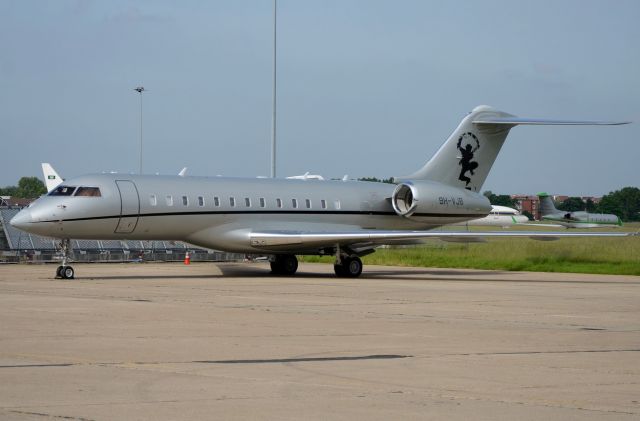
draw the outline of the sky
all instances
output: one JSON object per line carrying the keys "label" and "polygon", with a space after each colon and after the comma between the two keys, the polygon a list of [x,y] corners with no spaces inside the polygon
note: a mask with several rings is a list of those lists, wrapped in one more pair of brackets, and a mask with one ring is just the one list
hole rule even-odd
{"label": "sky", "polygon": [[[415,171],[429,159],[470,110],[483,103],[522,117],[634,121],[626,126],[598,127],[517,127],[512,130],[482,189],[504,194],[535,194],[602,195],[626,186],[640,186],[640,1],[577,1],[278,0],[277,141],[278,177],[311,173],[329,178],[402,176]],[[142,84],[143,173],[176,174],[185,166],[189,175],[268,176],[270,172],[272,97],[273,0],[162,1],[32,0],[0,0],[0,186],[15,185],[21,176],[41,176],[40,162],[50,162],[64,178],[101,171],[135,172],[139,170],[140,126],[140,95],[132,89]]]}

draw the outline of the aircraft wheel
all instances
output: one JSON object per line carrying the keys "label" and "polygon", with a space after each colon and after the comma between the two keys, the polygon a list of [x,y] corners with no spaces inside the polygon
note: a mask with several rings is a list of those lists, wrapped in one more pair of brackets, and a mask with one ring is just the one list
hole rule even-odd
{"label": "aircraft wheel", "polygon": [[74,279],[74,269],[70,266],[63,266],[61,272],[61,277],[64,279]]}
{"label": "aircraft wheel", "polygon": [[271,261],[270,264],[271,269],[271,273],[276,274],[280,274],[281,272],[281,267],[280,262],[276,260],[277,261]]}
{"label": "aircraft wheel", "polygon": [[358,277],[362,273],[363,265],[361,259],[356,256],[351,257],[346,257],[342,259],[342,264],[335,264],[334,267],[335,274],[339,277],[349,277],[353,278]]}
{"label": "aircraft wheel", "polygon": [[296,273],[298,266],[298,261],[295,255],[283,255],[282,258],[281,269],[282,267],[282,274],[287,275],[293,275]]}
{"label": "aircraft wheel", "polygon": [[363,266],[361,259],[357,256],[353,256],[346,259],[343,265],[345,273],[345,276],[354,278],[359,276],[362,272]]}
{"label": "aircraft wheel", "polygon": [[275,261],[271,262],[271,267],[272,273],[282,275],[293,275],[296,273],[298,266],[298,261],[295,255],[278,255],[275,257]]}
{"label": "aircraft wheel", "polygon": [[56,273],[55,277],[56,279],[60,279],[63,278],[62,271],[64,269],[63,266],[58,266],[57,270],[56,268]]}

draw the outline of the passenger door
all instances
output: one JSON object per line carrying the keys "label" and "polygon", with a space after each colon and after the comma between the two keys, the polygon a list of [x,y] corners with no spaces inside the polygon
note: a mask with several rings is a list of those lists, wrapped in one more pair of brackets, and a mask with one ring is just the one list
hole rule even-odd
{"label": "passenger door", "polygon": [[119,222],[114,233],[132,233],[135,229],[138,221],[140,206],[138,191],[134,183],[129,180],[116,180],[115,182],[119,191],[121,202],[121,209]]}

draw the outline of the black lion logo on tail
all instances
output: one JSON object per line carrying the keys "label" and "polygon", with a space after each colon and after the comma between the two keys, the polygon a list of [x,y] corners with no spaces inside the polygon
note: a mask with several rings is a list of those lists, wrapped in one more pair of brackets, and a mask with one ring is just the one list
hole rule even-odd
{"label": "black lion logo on tail", "polygon": [[476,151],[481,147],[478,138],[472,132],[466,132],[460,136],[457,143],[457,147],[461,154],[460,160],[458,164],[462,167],[459,177],[459,181],[464,181],[467,187],[471,181],[470,177],[465,174],[469,171],[470,175],[474,175],[474,170],[478,168],[479,164],[472,160]]}

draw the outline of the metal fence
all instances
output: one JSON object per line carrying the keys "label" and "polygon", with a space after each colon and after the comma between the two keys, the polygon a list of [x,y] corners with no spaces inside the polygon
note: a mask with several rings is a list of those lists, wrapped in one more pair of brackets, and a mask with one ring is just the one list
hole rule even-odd
{"label": "metal fence", "polygon": [[[218,251],[198,248],[181,242],[163,241],[115,240],[71,240],[72,250],[71,260],[77,262],[115,262],[150,261],[183,261],[188,250],[192,261],[234,261],[241,260],[246,256],[236,253],[229,253]],[[5,263],[30,262],[52,262],[61,260],[57,239],[27,233],[10,226],[9,221],[21,210],[13,208],[0,208],[0,262]]]}

